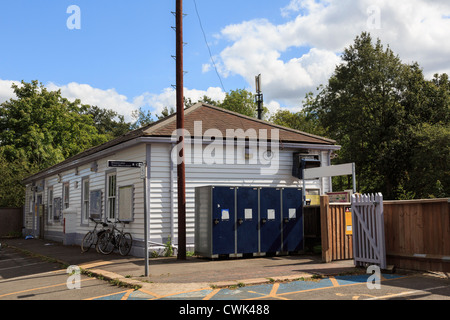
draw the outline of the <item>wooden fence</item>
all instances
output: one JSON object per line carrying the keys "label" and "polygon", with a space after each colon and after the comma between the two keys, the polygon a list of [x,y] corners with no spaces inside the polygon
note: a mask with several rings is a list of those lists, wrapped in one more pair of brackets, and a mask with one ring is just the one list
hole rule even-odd
{"label": "wooden fence", "polygon": [[0,236],[6,236],[10,234],[17,234],[22,232],[23,222],[23,208],[0,208]]}
{"label": "wooden fence", "polygon": [[384,201],[385,238],[388,264],[401,268],[419,270],[428,270],[450,272],[450,215],[449,211],[450,207],[449,199],[432,199],[430,200],[392,201]]}
{"label": "wooden fence", "polygon": [[346,232],[345,211],[352,205],[349,203],[335,203],[329,204],[329,196],[321,196],[321,227],[322,249],[322,260],[325,262],[329,262],[337,260],[344,260],[353,259],[353,248],[352,243],[353,239],[352,235],[347,235]]}
{"label": "wooden fence", "polygon": [[[450,272],[450,199],[432,199],[428,200],[383,201],[385,236],[385,244],[387,264],[406,269]],[[345,224],[345,207],[351,207],[351,203],[338,204],[329,202],[328,196],[321,196],[321,214],[322,261],[327,262],[341,260],[354,259],[353,252],[352,235],[346,235]]]}

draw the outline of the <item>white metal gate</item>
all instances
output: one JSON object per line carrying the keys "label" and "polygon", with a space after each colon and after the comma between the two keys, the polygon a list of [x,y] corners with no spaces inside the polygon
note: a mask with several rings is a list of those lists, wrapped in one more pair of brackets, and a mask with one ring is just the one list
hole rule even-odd
{"label": "white metal gate", "polygon": [[379,265],[382,269],[386,269],[386,257],[385,244],[384,225],[383,198],[382,193],[374,195],[352,195],[353,250],[355,265],[360,266],[372,265],[374,264]]}

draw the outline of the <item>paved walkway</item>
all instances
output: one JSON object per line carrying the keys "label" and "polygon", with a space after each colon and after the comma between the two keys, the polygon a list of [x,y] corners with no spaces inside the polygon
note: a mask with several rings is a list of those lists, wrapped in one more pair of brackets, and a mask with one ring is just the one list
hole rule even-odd
{"label": "paved walkway", "polygon": [[[315,292],[328,290],[350,286],[359,286],[366,287],[370,275],[348,275],[346,276],[333,276],[316,279],[307,278],[288,282],[244,286],[240,287],[239,285],[229,288],[207,288],[199,289],[162,296],[149,292],[144,289],[136,290],[125,290],[122,292],[93,298],[92,300],[204,300],[218,301],[223,300],[298,300],[299,295],[303,295],[301,299],[305,299],[305,294],[309,294]],[[408,277],[404,275],[381,274],[382,278],[380,282],[385,283],[391,280],[396,280]],[[317,299],[317,296],[311,295],[312,299]],[[333,299],[340,298],[332,294]],[[360,296],[354,296],[353,299],[360,298]],[[348,299],[344,295],[342,295],[343,299]]]}
{"label": "paved walkway", "polygon": [[[216,299],[224,295],[225,291],[218,294],[218,290],[230,287],[243,288],[253,285],[256,297],[268,292],[257,292],[255,285],[268,284],[287,280],[291,282],[297,279],[308,279],[315,275],[325,276],[351,274],[362,270],[354,268],[353,261],[340,261],[327,264],[321,263],[321,256],[307,256],[303,255],[289,256],[264,257],[245,259],[236,259],[213,261],[189,256],[186,261],[180,261],[175,258],[158,258],[149,260],[149,277],[144,277],[144,263],[143,258],[129,257],[123,257],[115,253],[106,256],[98,253],[92,249],[86,253],[81,253],[80,246],[64,246],[60,243],[39,239],[9,239],[1,241],[11,247],[21,251],[52,259],[57,262],[67,265],[76,265],[94,274],[104,278],[117,280],[130,286],[141,286],[139,291],[124,290],[123,295],[127,298],[135,299],[142,298],[146,299],[170,297],[173,299],[179,297],[184,299],[192,297],[205,299],[210,295]],[[283,288],[284,284],[279,284],[278,289]],[[231,292],[237,294],[237,290]]]}

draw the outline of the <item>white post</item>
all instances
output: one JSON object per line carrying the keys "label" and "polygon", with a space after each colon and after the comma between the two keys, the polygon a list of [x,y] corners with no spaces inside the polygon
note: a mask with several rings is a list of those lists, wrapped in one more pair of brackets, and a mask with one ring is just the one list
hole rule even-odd
{"label": "white post", "polygon": [[354,193],[358,192],[356,190],[356,172],[355,163],[352,163],[352,171],[353,187],[353,193]]}
{"label": "white post", "polygon": [[149,233],[149,226],[148,207],[148,203],[147,198],[148,194],[147,185],[147,163],[145,162],[143,166],[141,168],[141,177],[143,178],[144,196],[144,225],[145,229],[144,236],[144,245],[145,273],[145,277],[148,277],[149,273],[149,249],[148,245]]}

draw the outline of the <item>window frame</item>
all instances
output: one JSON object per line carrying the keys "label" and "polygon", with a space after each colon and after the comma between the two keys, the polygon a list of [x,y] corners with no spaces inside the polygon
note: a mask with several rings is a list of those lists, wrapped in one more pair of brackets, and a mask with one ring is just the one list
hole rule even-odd
{"label": "window frame", "polygon": [[[88,177],[83,177],[81,183],[81,217],[82,215],[81,222],[82,224],[87,225],[89,224],[90,212],[90,178]],[[87,195],[87,200],[86,198]]]}
{"label": "window frame", "polygon": [[54,191],[53,186],[51,186],[47,188],[47,216],[47,222],[51,224],[52,223],[54,222],[53,215],[53,207]]}
{"label": "window frame", "polygon": [[70,183],[68,182],[64,182],[62,188],[62,208],[63,210],[69,208],[70,206]]}
{"label": "window frame", "polygon": [[106,173],[106,179],[105,184],[106,182],[105,193],[105,218],[108,220],[116,220],[118,217],[118,210],[117,206],[118,194],[117,173],[116,170],[107,172]]}

